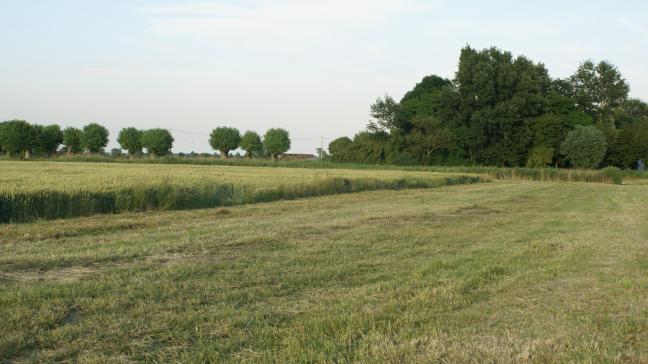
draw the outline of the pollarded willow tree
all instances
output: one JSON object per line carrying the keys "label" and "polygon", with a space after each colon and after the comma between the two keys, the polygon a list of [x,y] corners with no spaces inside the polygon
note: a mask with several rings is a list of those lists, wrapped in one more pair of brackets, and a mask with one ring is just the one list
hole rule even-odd
{"label": "pollarded willow tree", "polygon": [[13,120],[3,123],[2,130],[0,143],[9,156],[14,156],[19,155],[21,159],[25,159],[29,158],[30,150],[37,145],[38,131],[34,126],[23,120]]}
{"label": "pollarded willow tree", "polygon": [[68,127],[63,130],[63,143],[66,149],[68,157],[75,153],[79,153],[83,150],[81,139],[83,132],[82,130],[77,128],[72,127]]}
{"label": "pollarded willow tree", "polygon": [[242,136],[240,144],[241,149],[245,150],[247,158],[251,158],[256,155],[260,155],[263,151],[263,144],[261,138],[258,133],[252,131],[248,131]]}
{"label": "pollarded willow tree", "polygon": [[143,131],[141,141],[142,139],[142,146],[147,149],[148,153],[150,154],[151,158],[155,158],[157,156],[164,156],[170,153],[173,145],[174,139],[170,132],[165,129],[156,128],[158,129],[151,129]]}
{"label": "pollarded willow tree", "polygon": [[129,157],[131,160],[136,155],[141,154],[142,150],[142,131],[132,127],[121,129],[117,140],[120,145],[122,149],[128,151]]}
{"label": "pollarded willow tree", "polygon": [[39,151],[45,153],[48,157],[56,152],[63,141],[63,133],[59,125],[54,124],[42,127],[37,138],[37,147]]}
{"label": "pollarded willow tree", "polygon": [[276,159],[279,154],[287,152],[290,148],[291,144],[288,131],[284,129],[280,128],[272,128],[267,131],[264,136],[263,143],[264,148],[269,155],[270,155],[272,159]]}
{"label": "pollarded willow tree", "polygon": [[81,135],[81,143],[82,147],[86,149],[91,153],[97,153],[101,152],[103,148],[105,148],[108,143],[108,138],[109,134],[108,130],[104,127],[96,123],[92,123],[85,126]]}
{"label": "pollarded willow tree", "polygon": [[219,127],[211,131],[209,143],[212,148],[220,152],[221,158],[226,159],[228,156],[230,151],[238,148],[241,141],[241,137],[238,129],[230,127]]}

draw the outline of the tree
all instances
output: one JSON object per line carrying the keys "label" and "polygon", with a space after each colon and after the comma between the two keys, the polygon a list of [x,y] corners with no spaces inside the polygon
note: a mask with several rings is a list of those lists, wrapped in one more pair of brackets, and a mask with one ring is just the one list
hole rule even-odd
{"label": "tree", "polygon": [[615,124],[611,117],[613,109],[619,106],[627,99],[629,91],[629,87],[616,67],[609,62],[603,61],[596,64],[589,59],[581,64],[575,74],[571,76],[570,81],[574,91],[574,96],[578,104],[579,108],[594,117],[597,122],[602,122]]}
{"label": "tree", "polygon": [[128,127],[130,128],[125,128],[120,131],[117,141],[124,150],[128,151],[129,157],[131,160],[136,155],[141,154],[142,150],[142,131],[139,130],[133,127]]}
{"label": "tree", "polygon": [[353,142],[350,138],[346,137],[340,137],[330,142],[328,148],[332,160],[338,162],[352,162],[354,159],[354,153],[353,149],[354,147]]}
{"label": "tree", "polygon": [[386,94],[383,98],[378,98],[375,103],[370,106],[370,114],[374,120],[368,124],[367,129],[371,132],[379,132],[377,131],[388,132],[393,131],[399,127],[398,121],[399,111],[399,105],[390,95]]}
{"label": "tree", "polygon": [[218,127],[211,132],[209,140],[209,143],[213,149],[220,151],[221,158],[226,159],[230,151],[238,148],[241,141],[241,137],[238,129],[230,127]]}
{"label": "tree", "polygon": [[16,155],[20,155],[21,159],[25,159],[29,158],[29,151],[37,144],[37,132],[35,128],[24,120],[12,120],[4,123],[2,129],[2,140],[0,141],[9,156]]}
{"label": "tree", "polygon": [[609,158],[611,163],[622,168],[633,168],[638,160],[648,161],[648,120],[644,120],[625,125],[619,132],[618,136],[614,142],[609,144],[610,154]]}
{"label": "tree", "polygon": [[460,136],[459,141],[466,157],[471,160],[482,164],[515,166],[523,165],[526,161],[531,141],[527,126],[532,119],[543,114],[546,96],[551,86],[551,80],[544,65],[533,62],[522,56],[515,57],[509,52],[503,52],[496,48],[492,48],[478,51],[466,46],[461,52],[458,70],[454,79],[458,100],[453,128]]}
{"label": "tree", "polygon": [[142,142],[142,146],[146,148],[152,159],[153,157],[160,156],[164,156],[168,154],[172,148],[173,143],[174,139],[168,130],[162,129],[156,128],[158,129],[151,129],[143,131],[141,140]]}
{"label": "tree", "polygon": [[83,128],[83,132],[81,136],[81,145],[91,153],[99,153],[108,143],[108,138],[109,134],[108,130],[104,127],[96,123],[92,123],[87,125]]}
{"label": "tree", "polygon": [[63,133],[58,125],[51,125],[45,126],[41,129],[37,139],[37,148],[45,153],[49,156],[56,152],[58,148],[63,141]]}
{"label": "tree", "polygon": [[438,118],[431,116],[418,116],[412,119],[412,132],[408,135],[411,143],[409,149],[413,155],[417,155],[420,162],[426,164],[432,161],[433,153],[443,149],[448,149],[452,147],[453,143],[453,136],[450,130],[442,124]]}
{"label": "tree", "polygon": [[6,121],[4,122],[0,122],[0,152],[6,152],[6,148],[3,145],[4,132],[4,128],[7,122]]}
{"label": "tree", "polygon": [[67,150],[67,155],[70,156],[74,153],[78,153],[82,151],[81,137],[83,133],[83,131],[77,128],[69,127],[63,130],[63,143]]}
{"label": "tree", "polygon": [[566,138],[561,147],[561,151],[575,168],[597,168],[606,154],[607,144],[603,132],[592,126],[577,126],[574,130],[568,133]]}
{"label": "tree", "polygon": [[263,150],[263,144],[260,137],[258,133],[251,131],[247,131],[242,137],[240,143],[241,148],[246,151],[246,156],[250,158],[255,155],[261,154]]}
{"label": "tree", "polygon": [[289,136],[289,134],[286,130],[279,128],[272,128],[267,131],[264,136],[263,143],[264,148],[270,155],[272,159],[275,159],[278,154],[284,153],[290,149],[291,143]]}

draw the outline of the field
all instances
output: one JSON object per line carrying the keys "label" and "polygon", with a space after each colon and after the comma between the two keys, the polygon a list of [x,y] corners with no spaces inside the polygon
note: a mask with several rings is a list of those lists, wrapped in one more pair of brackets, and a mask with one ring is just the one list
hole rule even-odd
{"label": "field", "polygon": [[139,164],[24,162],[0,161],[0,222],[25,222],[37,219],[51,219],[130,211],[163,210],[178,210],[235,205],[368,190],[414,188],[426,188],[445,185],[480,182],[477,174],[442,173],[390,170],[381,171],[329,169],[263,168],[239,166],[165,165]]}
{"label": "field", "polygon": [[0,225],[0,357],[9,361],[160,362],[647,362],[648,354],[648,194],[645,185],[622,185],[512,181],[498,181],[489,183],[394,191],[374,191],[220,208],[94,216],[63,220]]}

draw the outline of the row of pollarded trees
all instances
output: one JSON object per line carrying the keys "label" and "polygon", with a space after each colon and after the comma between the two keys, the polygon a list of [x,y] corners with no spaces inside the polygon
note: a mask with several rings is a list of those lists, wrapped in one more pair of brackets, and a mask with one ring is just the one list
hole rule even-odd
{"label": "row of pollarded trees", "polygon": [[[11,156],[16,156],[26,160],[34,152],[49,156],[57,152],[62,145],[68,156],[85,151],[92,154],[102,152],[108,143],[109,131],[103,126],[96,123],[90,123],[81,129],[72,127],[63,129],[58,125],[54,124],[45,126],[29,123],[23,120],[11,120],[0,123],[0,150]],[[160,156],[168,154],[171,150],[174,139],[168,130],[160,129],[139,130],[131,127],[122,129],[119,134],[118,141],[124,150],[128,150],[130,156],[141,154],[142,148],[146,148],[151,156]]]}
{"label": "row of pollarded trees", "polygon": [[267,155],[274,159],[276,156],[289,150],[291,144],[289,134],[286,130],[279,128],[273,128],[268,130],[262,140],[259,134],[253,131],[248,131],[241,135],[238,129],[231,127],[218,127],[210,133],[209,143],[213,149],[219,151],[221,158],[227,158],[230,151],[240,148],[243,149],[248,157]]}
{"label": "row of pollarded trees", "polygon": [[164,156],[170,153],[173,145],[174,139],[170,132],[168,130],[159,128],[144,130],[140,130],[133,127],[130,127],[120,130],[117,140],[121,147],[128,152],[130,158],[142,154],[142,149],[146,148],[151,157]]}
{"label": "row of pollarded trees", "polygon": [[108,144],[108,130],[99,124],[93,123],[87,125],[81,129],[71,127],[62,130],[60,126],[55,124],[43,126],[44,125],[31,124],[23,120],[11,120],[0,123],[0,150],[4,151],[9,156],[18,156],[23,159],[29,158],[31,154],[35,152],[50,156],[57,152],[62,143],[69,154],[76,153],[86,150],[91,153],[98,153]]}

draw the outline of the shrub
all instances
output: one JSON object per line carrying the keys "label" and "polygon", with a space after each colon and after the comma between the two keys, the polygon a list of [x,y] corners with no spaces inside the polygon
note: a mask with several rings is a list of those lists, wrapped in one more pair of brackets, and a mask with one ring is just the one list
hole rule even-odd
{"label": "shrub", "polygon": [[530,151],[529,156],[527,160],[527,167],[532,168],[541,168],[549,166],[552,163],[554,154],[554,148],[544,147],[535,147]]}

